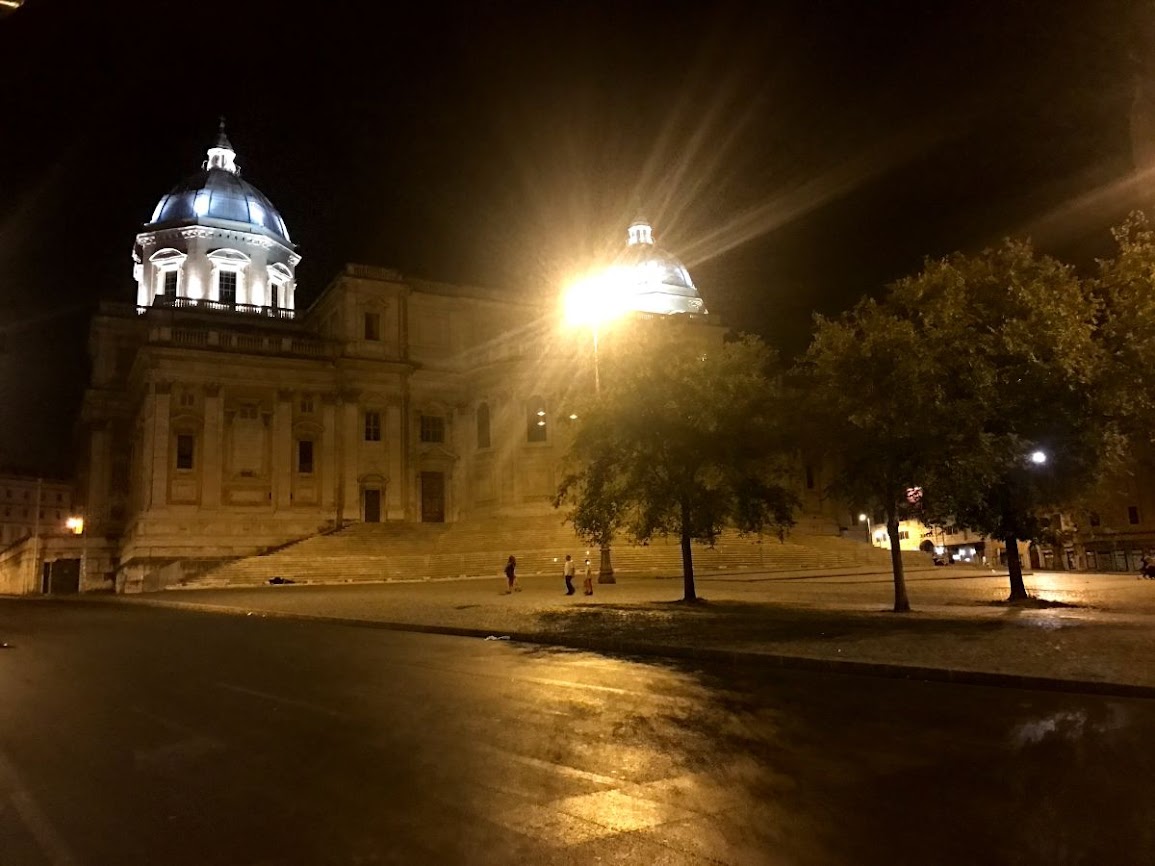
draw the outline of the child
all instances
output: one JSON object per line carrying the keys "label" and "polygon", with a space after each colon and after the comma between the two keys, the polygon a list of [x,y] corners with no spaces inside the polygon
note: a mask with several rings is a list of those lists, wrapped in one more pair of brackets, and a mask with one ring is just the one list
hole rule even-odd
{"label": "child", "polygon": [[584,596],[593,596],[593,586],[590,559],[585,559],[585,569],[583,587]]}

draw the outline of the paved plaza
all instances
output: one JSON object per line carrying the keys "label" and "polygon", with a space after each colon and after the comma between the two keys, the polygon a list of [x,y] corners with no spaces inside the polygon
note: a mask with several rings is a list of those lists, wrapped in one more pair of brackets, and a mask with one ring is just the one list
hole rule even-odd
{"label": "paved plaza", "polygon": [[858,570],[837,573],[711,574],[697,578],[701,605],[682,605],[682,578],[621,576],[617,585],[597,585],[593,597],[565,596],[562,576],[521,578],[522,592],[506,596],[502,578],[337,586],[273,586],[251,589],[169,592],[115,599],[121,603],[175,605],[243,615],[318,618],[385,627],[518,640],[623,653],[761,661],[798,666],[837,666],[869,673],[1155,696],[1155,581],[1140,580],[1133,574],[1029,573],[1025,580],[1036,604],[1007,605],[1007,575],[959,566],[908,573],[908,589],[914,612],[899,615],[889,611],[893,593],[890,573]]}

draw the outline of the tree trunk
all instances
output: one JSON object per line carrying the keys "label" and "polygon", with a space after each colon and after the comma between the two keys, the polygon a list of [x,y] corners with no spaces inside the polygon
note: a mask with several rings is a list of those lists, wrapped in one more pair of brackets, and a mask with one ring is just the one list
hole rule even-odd
{"label": "tree trunk", "polygon": [[1010,586],[1010,592],[1009,601],[1024,600],[1029,598],[1023,579],[1021,562],[1017,537],[1009,536],[1003,540],[1006,547]]}
{"label": "tree trunk", "polygon": [[681,525],[681,546],[684,580],[684,601],[691,602],[697,600],[695,586],[692,556],[690,528],[690,509],[688,503],[683,503],[681,510],[682,516]]}
{"label": "tree trunk", "polygon": [[612,564],[611,551],[609,544],[601,545],[598,578],[598,584],[615,584],[616,580]]}
{"label": "tree trunk", "polygon": [[893,504],[889,504],[887,508],[887,528],[890,541],[890,547],[894,587],[894,612],[910,612],[910,606],[905,583],[904,566],[901,555],[901,549],[899,535],[899,522],[897,514],[897,510]]}

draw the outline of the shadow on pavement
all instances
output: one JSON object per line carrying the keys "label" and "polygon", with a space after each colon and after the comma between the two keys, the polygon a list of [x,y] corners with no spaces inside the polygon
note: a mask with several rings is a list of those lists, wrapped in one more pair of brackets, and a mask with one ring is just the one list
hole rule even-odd
{"label": "shadow on pavement", "polygon": [[695,643],[731,645],[746,642],[789,641],[808,639],[847,639],[920,634],[949,635],[964,639],[977,639],[1008,628],[1012,623],[988,617],[967,619],[878,612],[834,611],[759,603],[726,601],[691,605],[682,603],[592,604],[543,611],[536,614],[536,624],[543,632],[591,638],[629,638],[632,627],[637,637],[655,642],[691,640]]}

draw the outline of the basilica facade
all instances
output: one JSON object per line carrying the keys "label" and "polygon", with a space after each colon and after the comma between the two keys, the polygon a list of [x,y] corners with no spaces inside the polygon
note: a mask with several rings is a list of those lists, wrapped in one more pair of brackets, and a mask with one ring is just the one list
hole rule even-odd
{"label": "basilica facade", "polygon": [[[260,552],[353,522],[436,523],[550,510],[579,395],[593,385],[590,331],[561,325],[556,300],[410,278],[387,268],[349,264],[305,310],[298,307],[295,269],[301,258],[278,211],[268,198],[240,175],[236,152],[222,131],[200,170],[161,199],[132,246],[136,302],[104,303],[93,321],[90,340],[92,375],[79,422],[83,449],[77,489],[91,535],[109,543],[102,578],[122,589],[163,586],[222,560]],[[650,225],[638,219],[629,227],[611,288],[614,303],[629,315],[685,330],[686,339],[716,341],[722,339],[684,265],[654,244]]]}

